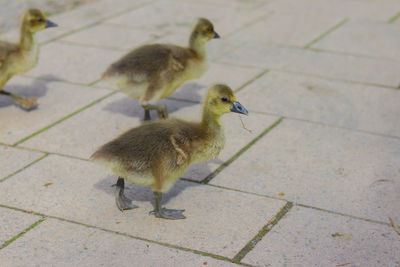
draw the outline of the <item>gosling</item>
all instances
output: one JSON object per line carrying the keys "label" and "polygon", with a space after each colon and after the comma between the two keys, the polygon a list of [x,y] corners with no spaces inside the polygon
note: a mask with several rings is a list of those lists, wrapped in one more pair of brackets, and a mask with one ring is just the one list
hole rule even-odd
{"label": "gosling", "polygon": [[204,101],[202,118],[200,122],[190,122],[174,118],[149,122],[128,131],[112,141],[101,146],[90,158],[104,164],[118,176],[115,192],[115,199],[117,207],[122,211],[137,208],[124,194],[124,179],[138,185],[151,187],[154,195],[155,203],[153,213],[155,217],[169,219],[184,219],[183,210],[168,209],[161,207],[162,193],[167,192],[188,167],[193,162],[207,161],[216,157],[223,148],[225,139],[221,120],[221,116],[226,113],[233,112],[247,115],[248,111],[238,102],[231,88],[225,85],[217,84],[210,88]]}
{"label": "gosling", "polygon": [[2,90],[4,86],[11,77],[15,75],[24,73],[30,70],[37,64],[39,51],[39,46],[34,37],[35,33],[44,29],[58,26],[53,21],[48,20],[43,12],[37,9],[29,9],[23,14],[20,26],[20,42],[15,44],[3,41],[0,41],[0,94],[10,96],[17,105],[25,109],[30,109],[37,106],[36,98],[32,97],[25,97]]}
{"label": "gosling", "polygon": [[167,118],[168,112],[165,105],[156,105],[156,102],[171,95],[180,85],[187,81],[201,77],[208,69],[205,43],[211,39],[220,37],[214,30],[213,24],[208,20],[204,18],[199,18],[194,24],[189,40],[189,47],[183,47],[170,44],[154,44],[141,46],[135,49],[111,65],[102,76],[102,79],[108,80],[112,83],[116,84],[119,89],[131,98],[137,99],[144,109],[145,113],[144,120],[150,120],[150,110],[156,110],[159,118]]}

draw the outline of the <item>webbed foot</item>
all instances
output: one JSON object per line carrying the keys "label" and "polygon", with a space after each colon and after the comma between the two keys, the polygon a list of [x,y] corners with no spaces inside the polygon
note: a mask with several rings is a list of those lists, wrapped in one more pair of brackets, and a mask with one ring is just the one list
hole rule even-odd
{"label": "webbed foot", "polygon": [[162,193],[160,192],[153,192],[155,200],[155,209],[148,214],[153,214],[158,218],[170,219],[172,220],[183,219],[187,218],[183,215],[184,210],[169,209],[163,208],[161,206]]}
{"label": "webbed foot", "polygon": [[171,219],[172,220],[183,219],[187,218],[183,215],[183,212],[186,210],[179,210],[162,208],[159,210],[154,210],[150,212],[150,214],[154,214],[157,218]]}

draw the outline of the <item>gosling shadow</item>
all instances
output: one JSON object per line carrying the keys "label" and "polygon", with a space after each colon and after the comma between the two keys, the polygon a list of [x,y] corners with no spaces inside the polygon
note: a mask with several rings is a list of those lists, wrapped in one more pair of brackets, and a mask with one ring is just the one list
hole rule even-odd
{"label": "gosling shadow", "polygon": [[[125,116],[138,118],[143,120],[144,115],[144,111],[142,107],[137,100],[130,98],[126,96],[120,99],[114,101],[106,105],[103,109],[109,112],[121,114]],[[163,99],[157,104],[166,105],[169,113],[170,114],[179,109],[189,106],[195,105],[195,103],[187,102],[176,100]],[[151,116],[152,120],[156,120],[158,118],[155,110],[151,110]]]}
{"label": "gosling shadow", "polygon": [[[125,190],[124,194],[129,198],[135,202],[136,205],[139,202],[149,202],[154,203],[154,198],[153,193],[150,187],[145,187],[132,184],[125,180]],[[164,194],[162,200],[163,205],[167,204],[169,201],[187,189],[194,186],[200,186],[200,184],[178,180],[173,186],[169,192]],[[93,187],[98,190],[110,195],[114,196],[115,189],[114,185],[116,184],[117,180],[117,176],[113,175],[108,175],[103,179],[96,183]]]}
{"label": "gosling shadow", "polygon": [[[18,94],[22,96],[29,97],[34,97],[38,99],[45,96],[48,90],[48,83],[60,80],[60,79],[53,75],[43,75],[34,79],[31,84],[7,84],[4,88],[4,90],[13,93]],[[0,95],[0,108],[13,105],[17,105],[13,101],[11,97],[4,95]],[[40,106],[40,101],[38,101],[38,102]],[[33,110],[37,108],[31,109]]]}
{"label": "gosling shadow", "polygon": [[194,82],[190,82],[184,84],[176,91],[170,96],[171,98],[176,99],[186,100],[196,102],[201,102],[203,99],[205,95],[200,93],[201,91],[205,91],[205,86],[201,84]]}

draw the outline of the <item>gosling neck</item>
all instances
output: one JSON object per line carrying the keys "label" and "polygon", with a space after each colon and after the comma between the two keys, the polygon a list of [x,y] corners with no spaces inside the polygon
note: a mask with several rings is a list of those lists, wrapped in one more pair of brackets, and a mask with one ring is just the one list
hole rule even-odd
{"label": "gosling neck", "polygon": [[193,31],[191,34],[189,41],[189,47],[196,52],[196,53],[200,58],[204,58],[206,55],[206,51],[205,42],[199,35],[196,31]]}
{"label": "gosling neck", "polygon": [[221,115],[215,113],[205,106],[204,106],[203,110],[202,121],[202,125],[209,131],[217,131],[221,129],[222,125],[221,119]]}
{"label": "gosling neck", "polygon": [[20,29],[20,47],[21,49],[26,51],[31,49],[35,44],[35,40],[34,35],[28,28],[24,23],[22,23]]}

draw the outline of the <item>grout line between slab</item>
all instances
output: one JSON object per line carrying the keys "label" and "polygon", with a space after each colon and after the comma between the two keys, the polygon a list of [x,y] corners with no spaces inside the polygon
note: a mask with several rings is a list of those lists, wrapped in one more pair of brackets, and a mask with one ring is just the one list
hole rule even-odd
{"label": "grout line between slab", "polygon": [[0,183],[1,183],[7,180],[13,176],[21,172],[31,166],[40,161],[49,155],[47,154],[49,153],[44,153],[46,154],[42,156],[33,161],[25,166],[14,172],[2,179],[0,179]]}
{"label": "grout line between slab", "polygon": [[[329,213],[343,216],[374,223],[390,226],[390,223],[385,222],[356,216],[349,214],[333,211],[304,204],[295,202],[291,200],[273,196],[261,194],[253,192],[228,187],[219,185],[211,184],[204,184],[204,185],[209,186],[231,191],[252,195],[260,197],[288,202],[290,202],[294,205],[317,210]],[[199,181],[186,178],[180,178],[180,180],[200,184],[202,183]]]}
{"label": "grout line between slab", "polygon": [[40,45],[44,45],[49,43],[60,39],[72,34],[88,28],[92,27],[110,19],[114,18],[121,15],[129,12],[136,9],[149,5],[157,1],[153,0],[145,3],[140,4],[136,6],[131,7],[113,14],[100,18],[100,19],[88,24],[59,35],[55,37],[40,43]]}
{"label": "grout line between slab", "polygon": [[395,22],[396,20],[400,18],[400,12],[397,13],[397,14],[388,20],[388,24],[389,22],[390,24]]}
{"label": "grout line between slab", "polygon": [[340,22],[329,29],[307,44],[303,47],[306,49],[311,47],[310,46],[314,44],[322,39],[331,33],[339,28],[346,23],[349,19],[350,18],[345,18]]}
{"label": "grout line between slab", "polygon": [[273,10],[272,10],[267,13],[252,20],[246,23],[245,24],[234,31],[227,34],[228,35],[223,36],[224,38],[228,38],[233,35],[237,33],[238,33],[246,28],[263,20],[264,20],[275,13]]}
{"label": "grout line between slab", "polygon": [[20,140],[13,144],[13,147],[15,147],[20,144],[37,135],[51,128],[81,112],[94,105],[111,96],[117,93],[117,91],[114,91],[98,99],[83,107],[68,115],[45,127],[26,137]]}
{"label": "grout line between slab", "polygon": [[233,261],[235,263],[240,263],[243,258],[256,246],[259,241],[261,241],[264,236],[281,220],[290,210],[293,206],[293,202],[287,202],[275,216],[260,230],[256,236],[247,243],[245,247],[244,247],[234,256]]}
{"label": "grout line between slab", "polygon": [[[368,134],[376,136],[395,139],[400,139],[400,137],[392,135],[385,134],[373,132],[365,130],[352,128],[330,124],[325,123],[317,121],[313,121],[311,120],[293,117],[284,115],[284,119],[293,120],[310,123],[329,127],[351,131]],[[252,113],[265,115],[278,116],[283,116],[282,114],[279,114],[271,112],[267,112],[248,110]]]}
{"label": "grout line between slab", "polygon": [[0,246],[0,250],[6,247],[19,238],[26,234],[26,233],[34,228],[47,219],[45,218],[47,217],[43,217],[31,225],[23,231],[21,232],[17,235],[12,238],[4,243]]}
{"label": "grout line between slab", "polygon": [[251,84],[263,76],[271,70],[267,69],[263,71],[258,74],[254,77],[243,84],[238,88],[235,90],[233,91],[236,93],[242,90],[247,86]]}
{"label": "grout line between slab", "polygon": [[349,214],[339,212],[335,211],[328,210],[323,208],[314,207],[309,205],[299,203],[295,203],[293,204],[300,207],[312,209],[333,214],[360,220],[368,222],[375,223],[388,226],[391,227],[391,226],[390,222],[386,222],[370,219],[357,216]]}
{"label": "grout line between slab", "polygon": [[228,166],[245,152],[253,145],[259,140],[263,137],[269,132],[282,122],[283,118],[284,117],[281,117],[275,122],[271,125],[255,138],[245,146],[233,156],[222,164],[214,171],[206,177],[199,183],[204,184],[206,184],[210,182],[215,176]]}
{"label": "grout line between slab", "polygon": [[329,77],[320,75],[307,73],[296,71],[292,71],[280,69],[270,68],[270,71],[274,71],[292,74],[297,74],[312,77],[320,78],[332,81],[337,81],[346,83],[362,85],[369,86],[379,87],[387,89],[390,89],[398,91],[399,88],[392,86],[374,83],[364,82],[359,81],[342,79]]}
{"label": "grout line between slab", "polygon": [[[131,238],[167,247],[184,251],[193,253],[199,255],[210,257],[219,260],[230,262],[232,262],[232,260],[224,256],[219,255],[198,250],[183,247],[163,242],[157,241],[152,240],[124,233],[104,228],[75,221],[55,216],[47,215],[40,213],[26,210],[6,205],[0,204],[0,207],[6,208],[22,212],[44,217],[40,220],[26,229],[30,230],[43,221],[48,218],[54,219],[79,225],[89,228],[96,229],[106,232],[128,237]],[[245,266],[252,266],[247,264],[239,264]],[[13,241],[16,239],[15,237]]]}

